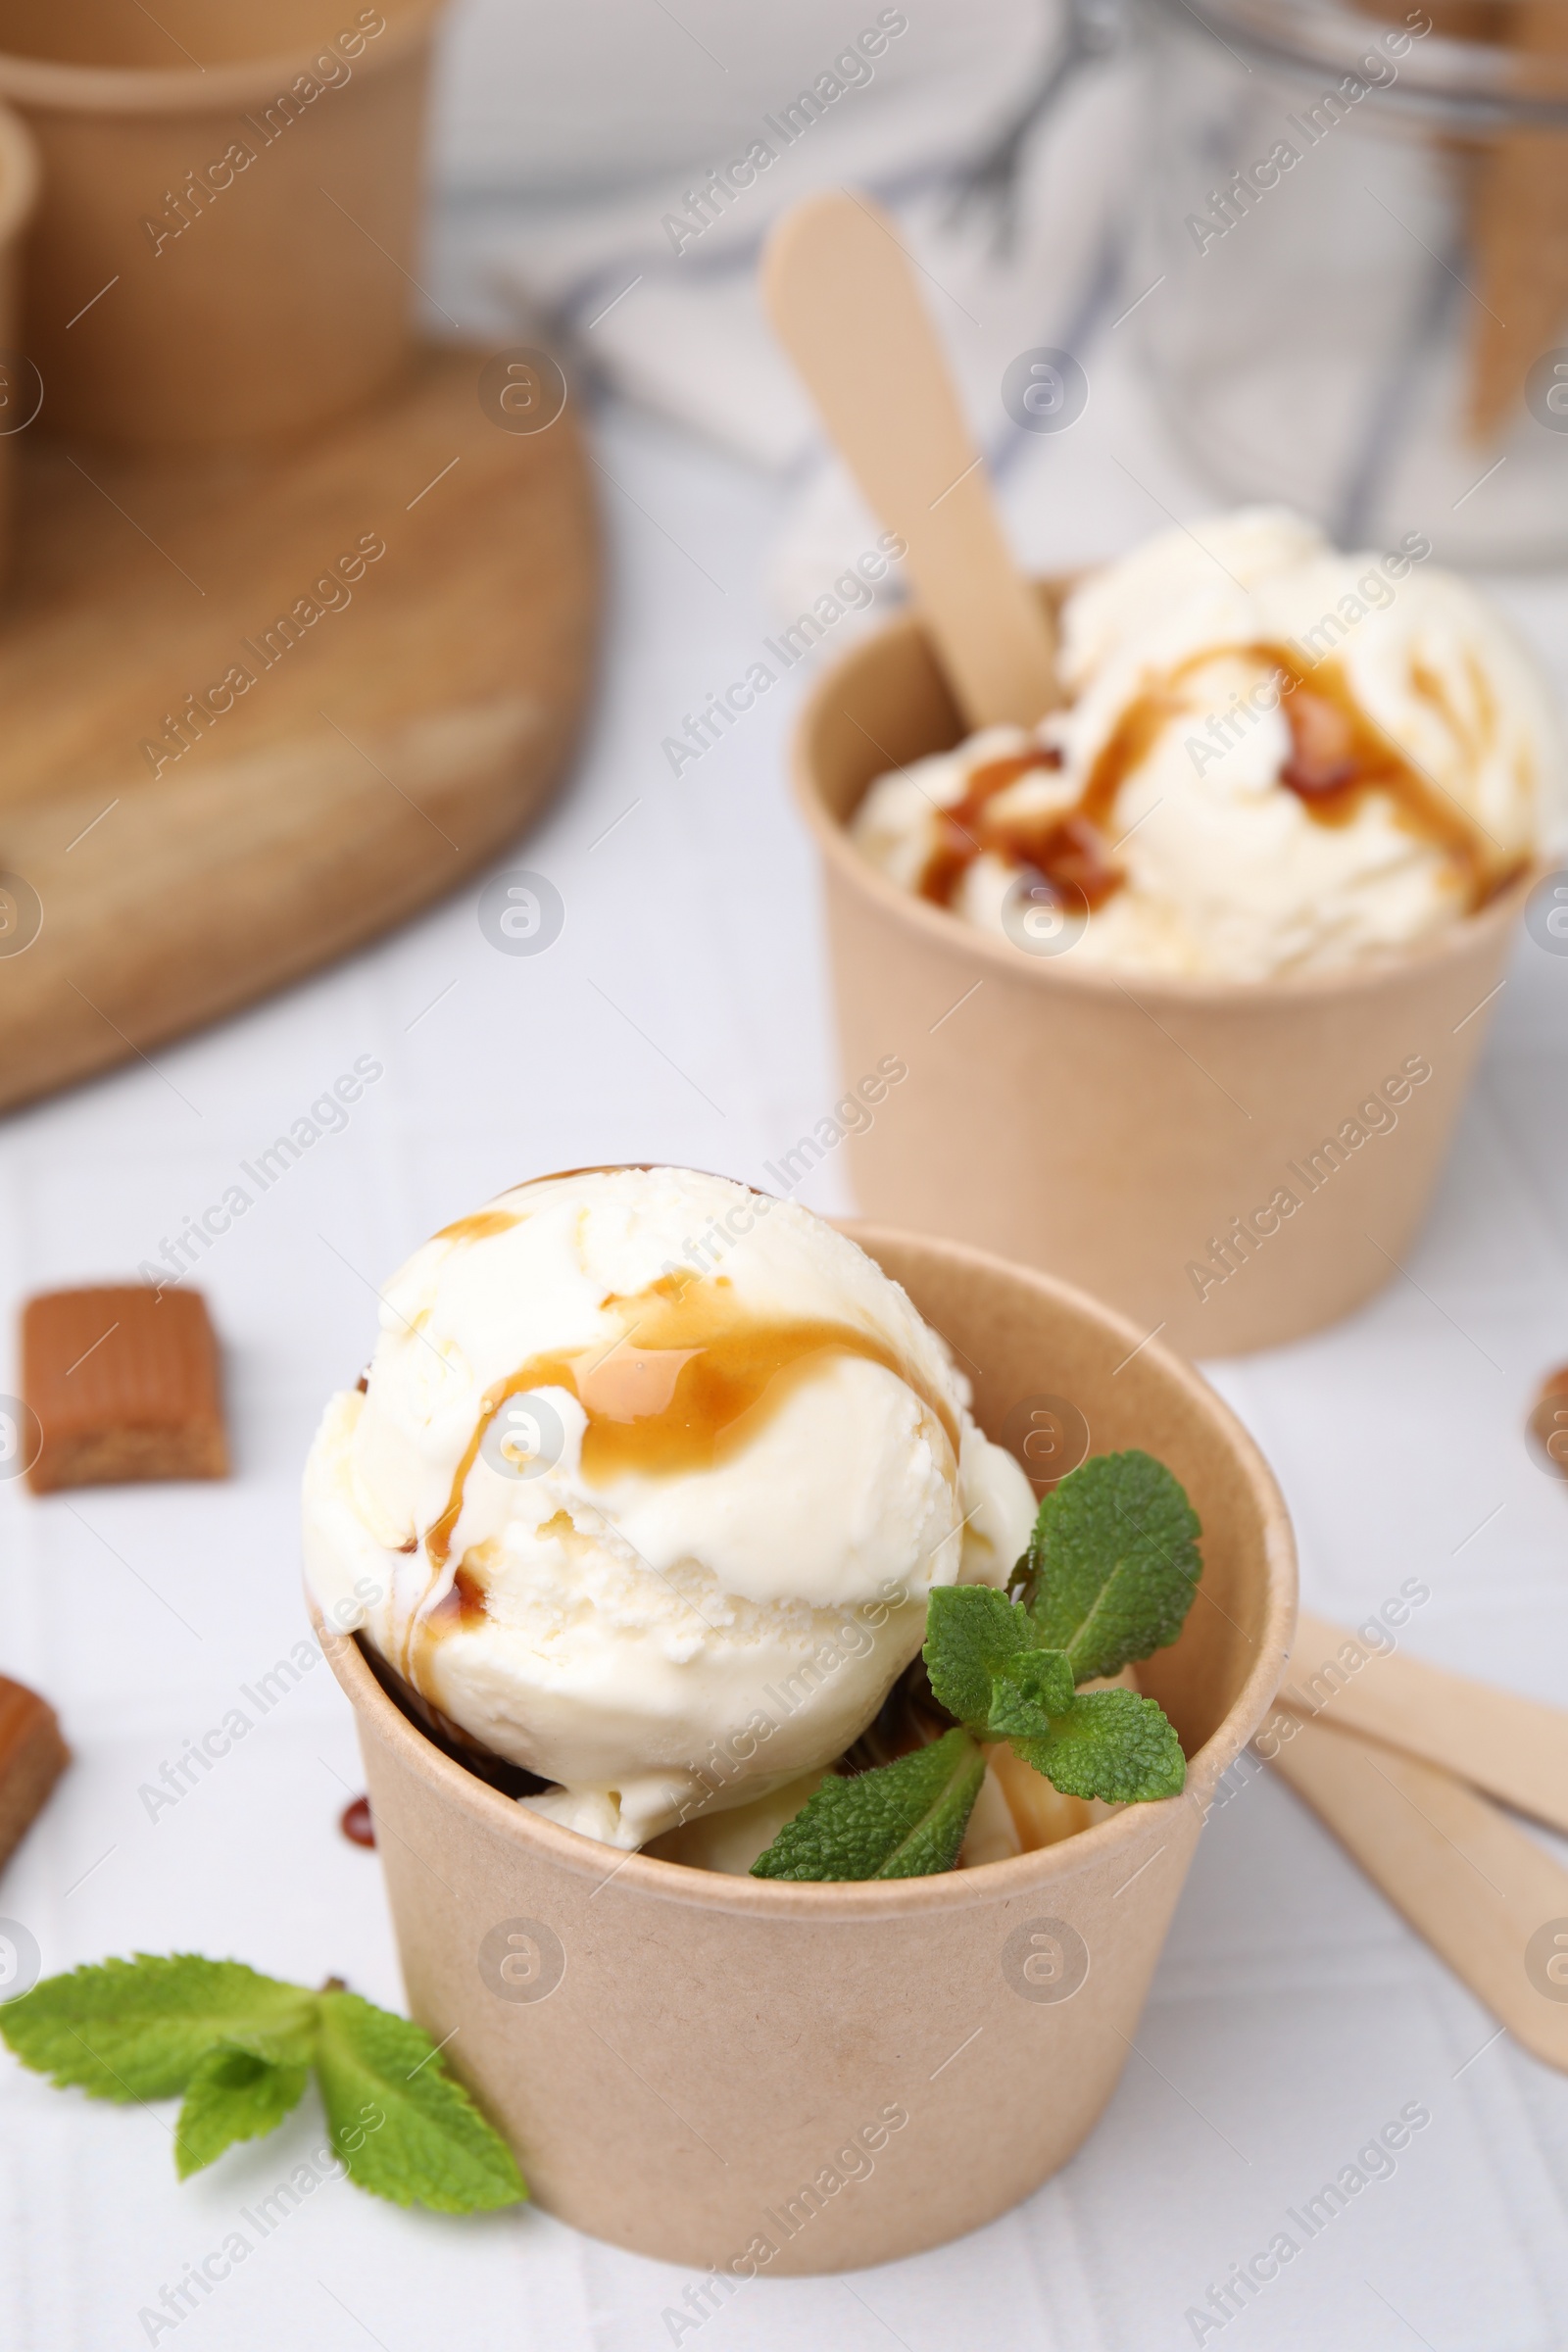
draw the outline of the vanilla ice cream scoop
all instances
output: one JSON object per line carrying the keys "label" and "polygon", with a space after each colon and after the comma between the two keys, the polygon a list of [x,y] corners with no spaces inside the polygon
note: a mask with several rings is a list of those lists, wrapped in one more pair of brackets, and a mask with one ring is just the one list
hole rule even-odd
{"label": "vanilla ice cream scoop", "polygon": [[1498,612],[1457,576],[1428,566],[1429,543],[1412,532],[1390,557],[1339,556],[1313,527],[1283,511],[1250,510],[1164,534],[1082,581],[1063,605],[1060,666],[1069,701],[1034,730],[1000,727],[872,783],[850,825],[856,843],[892,880],[1036,954],[1070,954],[1077,965],[1247,981],[1334,968],[1408,946],[1479,907],[1564,841],[1568,756],[1559,719],[1538,668]]}
{"label": "vanilla ice cream scoop", "polygon": [[318,1604],[342,1628],[356,1627],[420,1695],[476,1742],[557,1786],[525,1800],[560,1823],[628,1849],[704,1811],[749,1802],[841,1755],[921,1643],[929,1589],[959,1580],[1004,1583],[1027,1541],[1036,1506],[1025,1473],[972,1422],[966,1383],[904,1292],[856,1245],[802,1207],[690,1170],[618,1168],[576,1172],[518,1187],[428,1242],[385,1289],[379,1340],[363,1389],[331,1399],[306,1466],[304,1514],[307,1578]]}

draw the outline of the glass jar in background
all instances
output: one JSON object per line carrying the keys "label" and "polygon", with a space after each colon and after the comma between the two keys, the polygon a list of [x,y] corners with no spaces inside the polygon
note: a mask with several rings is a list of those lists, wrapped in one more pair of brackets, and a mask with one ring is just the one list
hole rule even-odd
{"label": "glass jar in background", "polygon": [[1342,545],[1393,545],[1410,529],[1427,534],[1440,561],[1500,568],[1568,557],[1568,0],[1386,0],[1354,10],[1324,0],[1144,0],[1147,126],[1135,246],[1142,326],[1163,413],[1189,458],[1231,500],[1281,500],[1312,514]]}

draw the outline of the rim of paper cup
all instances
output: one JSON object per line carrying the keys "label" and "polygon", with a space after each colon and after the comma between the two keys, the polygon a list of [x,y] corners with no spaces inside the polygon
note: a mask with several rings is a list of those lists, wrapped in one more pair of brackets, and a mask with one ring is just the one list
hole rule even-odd
{"label": "rim of paper cup", "polygon": [[22,119],[8,107],[0,103],[0,248],[12,240],[33,210],[39,183],[39,165],[35,143]]}
{"label": "rim of paper cup", "polygon": [[[1075,964],[1070,954],[1033,957],[953,912],[900,887],[863,857],[824,799],[808,745],[821,715],[842,691],[845,673],[867,662],[876,648],[925,633],[917,610],[902,611],[841,655],[814,684],[795,719],[791,762],[796,800],[822,854],[843,880],[880,910],[936,946],[964,955],[1026,985],[1072,990],[1104,998],[1154,998],[1172,1004],[1247,1010],[1371,994],[1400,985],[1413,974],[1468,956],[1516,922],[1533,888],[1556,863],[1542,857],[1483,907],[1403,948],[1375,953],[1335,970],[1270,976],[1253,980],[1150,972],[1133,967]],[[1071,585],[1071,577],[1043,578],[1036,584],[1060,591]]]}
{"label": "rim of paper cup", "polygon": [[[209,68],[102,67],[17,55],[0,48],[0,100],[41,111],[139,115],[208,114],[253,103],[269,92],[275,98],[277,83],[309,70],[311,61],[339,37],[333,33],[284,51]],[[383,70],[425,42],[448,0],[412,0],[405,12],[387,22],[383,34],[368,36],[366,52],[349,62],[353,73]]]}
{"label": "rim of paper cup", "polygon": [[1262,1723],[1276,1695],[1293,1636],[1297,1602],[1297,1563],[1293,1531],[1280,1489],[1260,1449],[1223,1398],[1188,1362],[1142,1334],[1134,1323],[1076,1287],[959,1243],[858,1220],[838,1220],[841,1229],[874,1257],[881,1244],[936,1250],[978,1272],[1002,1273],[1156,1365],[1163,1380],[1184,1393],[1226,1447],[1260,1510],[1265,1610],[1256,1658],[1220,1723],[1188,1763],[1186,1787],[1177,1797],[1130,1805],[1067,1838],[1010,1859],[917,1879],[802,1884],[708,1871],[637,1852],[622,1852],[547,1820],[448,1757],[416,1727],[381,1688],[353,1636],[330,1633],[312,1598],[310,1615],[324,1652],[357,1713],[373,1718],[377,1735],[449,1802],[479,1816],[492,1833],[579,1879],[614,1883],[642,1896],[755,1918],[870,1920],[910,1912],[988,1907],[1110,1862],[1120,1849],[1139,1846],[1167,1807],[1202,1802]]}

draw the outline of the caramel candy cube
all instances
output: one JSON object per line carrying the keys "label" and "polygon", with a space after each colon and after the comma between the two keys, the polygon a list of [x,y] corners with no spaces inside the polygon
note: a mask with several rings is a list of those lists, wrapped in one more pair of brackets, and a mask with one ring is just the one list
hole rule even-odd
{"label": "caramel candy cube", "polygon": [[1568,1479],[1568,1364],[1557,1368],[1543,1383],[1527,1425],[1534,1451],[1541,1466],[1557,1476]]}
{"label": "caramel candy cube", "polygon": [[48,1294],[27,1301],[23,1314],[23,1391],[41,1430],[41,1447],[26,1476],[34,1493],[123,1482],[224,1477],[228,1470],[217,1344],[204,1299],[194,1291],[118,1285]]}
{"label": "caramel candy cube", "polygon": [[4,1866],[41,1807],[70,1758],[54,1711],[41,1697],[21,1684],[0,1676],[0,1869]]}

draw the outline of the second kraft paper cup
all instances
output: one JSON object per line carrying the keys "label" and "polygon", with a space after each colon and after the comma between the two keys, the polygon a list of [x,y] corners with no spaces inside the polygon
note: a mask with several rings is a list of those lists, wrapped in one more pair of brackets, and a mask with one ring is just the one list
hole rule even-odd
{"label": "second kraft paper cup", "polygon": [[1193,1370],[1090,1298],[1047,1277],[952,1244],[854,1225],[847,1228],[947,1337],[973,1383],[978,1419],[999,1442],[1071,1417],[1093,1451],[1144,1446],[1181,1478],[1201,1520],[1202,1581],[1179,1642],[1139,1668],[1140,1686],[1164,1705],[1191,1760],[1182,1797],[1125,1808],[1079,1836],[1015,1859],[915,1881],[806,1886],[723,1876],[604,1847],[526,1811],[440,1751],[386,1696],[355,1640],[324,1636],[326,1652],[354,1707],[411,2009],[511,2141],[539,2204],[594,2236],[728,2278],[719,2300],[765,2277],[865,2267],[919,2251],[982,2226],[1030,2193],[1080,2146],[1115,2087],[1214,1787],[1268,1712],[1295,1624],[1295,1552],[1285,1509],[1268,1469],[1234,1416]]}
{"label": "second kraft paper cup", "polygon": [[306,431],[357,407],[396,375],[410,348],[429,51],[438,0],[163,0],[155,13],[125,0],[0,0],[0,94],[25,119],[41,153],[44,189],[27,247],[24,350],[45,380],[47,427],[143,448],[223,445]]}
{"label": "second kraft paper cup", "polygon": [[[1531,881],[1523,879],[1482,911],[1409,952],[1329,975],[1244,983],[1175,979],[1077,966],[1071,953],[1035,956],[900,889],[869,864],[847,836],[846,823],[876,775],[960,742],[965,730],[918,619],[906,614],[865,640],[820,679],[800,719],[794,752],[797,797],[821,854],[847,1110],[847,1152],[859,1207],[879,1220],[949,1235],[1053,1270],[1105,1298],[1187,1354],[1217,1355],[1288,1342],[1342,1317],[1390,1280],[1423,1217],[1452,1136]],[[823,1145],[807,1136],[777,1163],[797,1182]],[[908,1074],[891,1086],[874,1076],[892,1060]],[[877,1105],[854,1100],[862,1075]]]}

